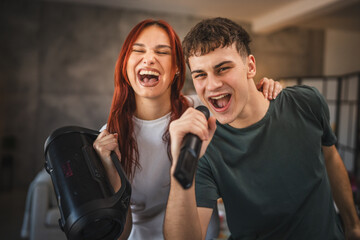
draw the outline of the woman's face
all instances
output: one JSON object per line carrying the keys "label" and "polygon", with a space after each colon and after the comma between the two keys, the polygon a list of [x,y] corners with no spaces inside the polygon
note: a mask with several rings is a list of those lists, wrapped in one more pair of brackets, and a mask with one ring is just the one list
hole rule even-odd
{"label": "woman's face", "polygon": [[137,100],[142,99],[159,99],[170,98],[171,89],[170,87],[175,73],[172,69],[172,59],[170,41],[169,37],[166,31],[158,26],[155,25],[144,28],[132,46],[132,51],[128,60],[126,68],[128,78],[133,89]]}

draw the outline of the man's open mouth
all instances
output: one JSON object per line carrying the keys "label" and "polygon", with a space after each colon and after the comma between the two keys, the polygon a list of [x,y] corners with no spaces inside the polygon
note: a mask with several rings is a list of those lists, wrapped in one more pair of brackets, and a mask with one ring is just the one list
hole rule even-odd
{"label": "man's open mouth", "polygon": [[142,86],[148,87],[152,87],[156,85],[157,85],[159,78],[159,72],[148,70],[140,70],[139,74],[138,72],[138,77]]}
{"label": "man's open mouth", "polygon": [[231,98],[231,94],[224,94],[216,96],[212,97],[209,97],[209,101],[216,110],[225,110],[229,103]]}

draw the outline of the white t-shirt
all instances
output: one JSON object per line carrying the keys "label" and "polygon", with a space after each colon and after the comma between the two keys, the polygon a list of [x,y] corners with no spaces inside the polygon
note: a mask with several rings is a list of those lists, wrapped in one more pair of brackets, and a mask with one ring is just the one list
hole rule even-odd
{"label": "white t-shirt", "polygon": [[129,239],[163,239],[162,228],[165,210],[169,193],[170,181],[170,169],[171,163],[167,154],[167,145],[162,138],[168,126],[170,118],[170,112],[168,114],[158,119],[149,121],[139,119],[134,117],[135,128],[134,132],[139,151],[139,162],[142,169],[136,169],[132,183],[132,194],[130,204],[132,212],[133,224],[132,230]]}
{"label": "white t-shirt", "polygon": [[[141,168],[136,170],[131,184],[132,188],[132,193],[130,202],[133,224],[129,239],[133,240],[152,239],[152,240],[163,239],[163,224],[166,206],[170,188],[170,171],[171,163],[168,156],[167,149],[167,143],[163,141],[163,136],[168,126],[170,119],[170,112],[166,115],[156,120],[143,120],[133,117],[134,123],[134,134],[137,142],[139,153],[139,161]],[[186,96],[191,106],[196,107],[202,103],[196,95]],[[105,129],[105,125],[102,129]]]}

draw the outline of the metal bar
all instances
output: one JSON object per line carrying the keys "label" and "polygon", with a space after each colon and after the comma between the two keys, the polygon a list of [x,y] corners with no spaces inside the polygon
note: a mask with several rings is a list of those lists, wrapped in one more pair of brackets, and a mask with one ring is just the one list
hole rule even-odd
{"label": "metal bar", "polygon": [[355,152],[354,170],[354,175],[356,178],[357,179],[358,170],[359,162],[358,164],[360,153],[359,154],[360,148],[360,107],[360,73],[358,73],[357,76],[357,82],[358,86],[357,93],[357,114],[356,118],[355,129],[354,133],[356,134],[355,143]]}
{"label": "metal bar", "polygon": [[[343,78],[339,77],[337,79],[337,91],[336,106],[335,117],[335,121],[334,132],[337,138],[339,139],[339,133],[340,119],[341,101],[342,82],[341,79]],[[338,142],[337,140],[336,147],[338,147]]]}
{"label": "metal bar", "polygon": [[324,96],[327,102],[328,102],[327,89],[327,84],[328,86],[327,79],[326,77],[325,77],[321,79],[323,80],[322,83],[323,85],[322,86],[323,90],[322,88],[323,93],[322,95]]}

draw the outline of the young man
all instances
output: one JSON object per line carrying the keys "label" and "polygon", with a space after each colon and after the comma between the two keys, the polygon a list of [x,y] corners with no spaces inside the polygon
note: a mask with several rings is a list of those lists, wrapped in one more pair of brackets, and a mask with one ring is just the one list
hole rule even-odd
{"label": "young man", "polygon": [[[329,125],[329,110],[323,98],[316,89],[304,86],[284,89],[276,99],[270,102],[257,91],[253,79],[256,73],[255,59],[249,48],[250,38],[245,30],[230,20],[221,18],[200,21],[185,37],[183,44],[185,58],[190,68],[195,88],[201,100],[211,111],[214,116],[207,121],[201,112],[194,109],[188,109],[181,118],[170,125],[171,151],[173,158],[171,186],[165,217],[164,234],[167,239],[204,239],[213,208],[219,198],[223,199],[232,239],[345,239],[360,239],[360,223],[356,213],[346,170],[335,146],[336,139]],[[182,140],[188,132],[198,135],[204,141],[196,175],[196,185],[185,191],[173,176]],[[339,209],[344,225],[345,235],[333,205],[333,198]]]}

